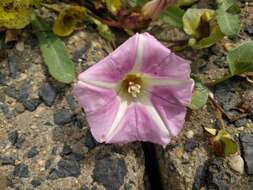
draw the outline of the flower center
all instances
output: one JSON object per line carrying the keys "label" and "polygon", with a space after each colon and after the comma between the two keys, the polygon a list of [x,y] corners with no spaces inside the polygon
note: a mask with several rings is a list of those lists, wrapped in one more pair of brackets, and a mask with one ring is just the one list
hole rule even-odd
{"label": "flower center", "polygon": [[143,82],[139,74],[128,74],[125,78],[121,83],[122,95],[123,95],[129,98],[136,98],[141,94],[142,90]]}

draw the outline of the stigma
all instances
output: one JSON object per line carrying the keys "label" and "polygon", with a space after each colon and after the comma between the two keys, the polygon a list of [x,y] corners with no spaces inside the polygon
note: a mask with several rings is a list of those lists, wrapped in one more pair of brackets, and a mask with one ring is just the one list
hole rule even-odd
{"label": "stigma", "polygon": [[128,92],[132,97],[137,98],[137,95],[140,94],[141,90],[141,85],[137,83],[130,81],[129,80],[128,88]]}

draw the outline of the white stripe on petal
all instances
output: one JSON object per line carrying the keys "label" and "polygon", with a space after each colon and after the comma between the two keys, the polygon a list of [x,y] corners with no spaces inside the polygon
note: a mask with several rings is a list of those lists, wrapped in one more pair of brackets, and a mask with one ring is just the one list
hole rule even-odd
{"label": "white stripe on petal", "polygon": [[120,102],[119,106],[118,111],[112,124],[112,125],[107,133],[106,137],[105,138],[106,142],[107,142],[112,138],[114,134],[117,129],[117,127],[124,116],[128,107],[128,105],[127,101],[122,101],[122,99],[119,100]]}
{"label": "white stripe on petal", "polygon": [[117,83],[112,83],[99,81],[93,80],[81,80],[79,81],[90,85],[91,85],[102,88],[112,89],[116,89],[117,85]]}
{"label": "white stripe on petal", "polygon": [[146,97],[141,100],[142,105],[145,107],[145,108],[149,115],[160,129],[169,136],[171,136],[170,133],[169,129],[167,128],[159,114],[155,108],[150,100]]}
{"label": "white stripe on petal", "polygon": [[135,71],[139,71],[141,66],[143,62],[144,46],[144,40],[142,36],[143,35],[138,35],[139,37],[138,41],[137,52],[134,66],[132,70],[135,72]]}

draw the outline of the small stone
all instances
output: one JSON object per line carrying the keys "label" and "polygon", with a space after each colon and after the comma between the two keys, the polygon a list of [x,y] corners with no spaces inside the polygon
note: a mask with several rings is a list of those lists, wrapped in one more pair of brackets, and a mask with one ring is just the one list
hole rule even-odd
{"label": "small stone", "polygon": [[23,104],[18,102],[16,105],[15,109],[17,113],[23,113],[25,110],[25,106],[24,108]]}
{"label": "small stone", "polygon": [[27,153],[27,157],[29,158],[33,158],[35,156],[40,152],[38,151],[36,146],[33,146]]}
{"label": "small stone", "polygon": [[47,84],[45,84],[40,88],[39,95],[40,97],[47,106],[52,106],[55,100],[57,93],[56,95],[56,91],[51,85]]}
{"label": "small stone", "polygon": [[72,150],[70,146],[66,144],[65,143],[61,154],[62,155],[68,155],[72,153]]}
{"label": "small stone", "polygon": [[28,98],[29,94],[29,89],[30,85],[29,82],[25,81],[21,86],[18,91],[18,95],[17,99],[19,102],[23,102]]}
{"label": "small stone", "polygon": [[24,42],[22,41],[18,41],[20,42],[16,43],[16,49],[21,52],[24,51]]}
{"label": "small stone", "polygon": [[4,76],[0,71],[0,85],[6,85],[6,81]]}
{"label": "small stone", "polygon": [[8,58],[8,62],[9,70],[11,78],[16,79],[18,70],[17,66],[16,57],[14,56],[9,56]]}
{"label": "small stone", "polygon": [[84,138],[85,142],[84,143],[86,147],[89,147],[87,148],[92,149],[96,147],[97,143],[95,139],[93,137],[89,129],[86,133],[85,140]]}
{"label": "small stone", "polygon": [[4,115],[6,119],[11,119],[13,115],[12,112],[7,105],[0,102],[0,113],[1,111]]}
{"label": "small stone", "polygon": [[0,164],[3,165],[14,165],[15,163],[15,159],[13,157],[9,156],[3,156],[5,157],[0,157]]}
{"label": "small stone", "polygon": [[194,181],[192,189],[194,190],[198,190],[205,185],[205,180],[207,176],[206,177],[207,169],[207,164],[203,164],[205,165],[200,165],[197,169],[195,174]]}
{"label": "small stone", "polygon": [[15,176],[27,178],[29,177],[29,173],[28,166],[22,163],[17,165],[16,165],[14,169],[13,174]]}
{"label": "small stone", "polygon": [[13,131],[8,134],[8,140],[12,143],[10,144],[15,145],[18,139],[18,135],[19,136],[17,131]]}
{"label": "small stone", "polygon": [[247,134],[243,135],[240,135],[240,141],[242,145],[242,155],[245,161],[246,166],[246,170],[247,174],[252,175],[253,173],[253,134]]}
{"label": "small stone", "polygon": [[249,36],[253,36],[253,25],[248,25],[247,27],[246,25],[245,31]]}
{"label": "small stone", "polygon": [[124,178],[127,173],[127,169],[124,160],[118,159],[112,159],[111,157],[107,156],[106,156],[102,158],[98,158],[96,161],[94,170],[93,175],[93,179],[100,184],[102,184],[106,189],[110,189],[115,190],[120,189],[124,182]]}
{"label": "small stone", "polygon": [[56,170],[55,168],[51,170],[48,178],[53,180],[55,179],[69,177],[69,176],[78,177],[80,175],[81,171],[80,172],[80,167],[79,163],[75,160],[71,160],[69,159],[65,160],[63,159],[58,162]]}
{"label": "small stone", "polygon": [[81,190],[90,190],[87,186],[83,185],[80,189]]}
{"label": "small stone", "polygon": [[244,162],[241,156],[239,155],[232,155],[234,156],[230,156],[228,159],[228,163],[231,168],[232,169],[240,173],[241,174],[245,173],[244,172]]}
{"label": "small stone", "polygon": [[39,99],[32,99],[30,100],[25,100],[23,103],[24,106],[27,110],[32,112],[32,111],[36,110],[36,109],[40,103]]}
{"label": "small stone", "polygon": [[246,125],[248,122],[247,118],[240,118],[242,119],[237,119],[239,120],[235,121],[235,125],[237,128],[241,127],[246,126]]}
{"label": "small stone", "polygon": [[63,110],[60,110],[56,113],[54,115],[54,123],[58,125],[63,125],[71,122],[72,120],[72,115],[73,117],[72,112],[71,114],[68,110],[64,109],[61,109]]}
{"label": "small stone", "polygon": [[195,141],[191,139],[190,139],[188,140],[187,140],[184,146],[184,150],[187,152],[191,152],[196,148],[198,147],[198,143]]}
{"label": "small stone", "polygon": [[75,111],[77,107],[77,103],[76,105],[75,98],[71,95],[67,95],[66,98],[67,101],[71,110],[71,111],[75,112]]}
{"label": "small stone", "polygon": [[193,138],[194,134],[195,133],[191,130],[190,130],[186,132],[186,137],[189,139]]}
{"label": "small stone", "polygon": [[8,86],[7,89],[6,87],[4,91],[6,95],[12,98],[17,99],[18,97],[18,93],[19,93],[17,89],[13,86]]}
{"label": "small stone", "polygon": [[50,160],[46,160],[45,165],[45,170],[49,169],[52,163],[52,161]]}
{"label": "small stone", "polygon": [[41,180],[39,179],[33,179],[31,182],[31,184],[34,186],[32,187],[37,187],[41,185]]}
{"label": "small stone", "polygon": [[15,145],[16,148],[19,149],[21,148],[23,143],[24,143],[25,139],[24,137],[19,137],[17,140],[16,144]]}

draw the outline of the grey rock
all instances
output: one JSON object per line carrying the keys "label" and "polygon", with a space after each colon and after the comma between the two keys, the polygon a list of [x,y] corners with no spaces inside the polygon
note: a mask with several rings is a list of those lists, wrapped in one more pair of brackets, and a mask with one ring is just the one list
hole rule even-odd
{"label": "grey rock", "polygon": [[63,109],[61,110],[60,110],[54,114],[54,123],[58,125],[63,125],[71,122],[72,120],[73,114],[68,111],[69,110]]}
{"label": "grey rock", "polygon": [[12,143],[10,144],[15,145],[18,139],[19,135],[17,131],[16,130],[11,132],[8,134],[8,140]]}
{"label": "grey rock", "polygon": [[0,71],[0,85],[4,85],[2,86],[6,85],[6,81],[4,76]]}
{"label": "grey rock", "polygon": [[242,119],[237,119],[239,120],[235,121],[235,126],[238,127],[242,127],[246,125],[248,121],[247,118],[240,118]]}
{"label": "grey rock", "polygon": [[188,140],[187,140],[184,146],[184,150],[187,152],[191,152],[196,148],[198,147],[198,143],[195,141],[191,139],[190,139]]}
{"label": "grey rock", "polygon": [[33,186],[33,187],[37,187],[41,185],[41,180],[37,178],[36,178],[32,180],[31,183]]}
{"label": "grey rock", "polygon": [[15,142],[15,146],[18,150],[19,149],[21,148],[23,143],[24,143],[25,139],[23,136],[20,136],[17,140],[16,144]]}
{"label": "grey rock", "polygon": [[71,111],[75,112],[75,111],[77,107],[77,105],[75,99],[72,95],[67,95],[66,97],[67,103],[68,103],[71,110]]}
{"label": "grey rock", "polygon": [[36,110],[36,109],[40,103],[40,100],[38,99],[33,99],[29,100],[25,100],[23,103],[24,106],[27,110],[32,112],[32,111]]}
{"label": "grey rock", "polygon": [[127,169],[124,160],[118,159],[112,159],[112,158],[108,156],[104,156],[106,157],[96,159],[95,167],[93,175],[93,179],[97,182],[105,186],[106,189],[114,190],[118,190],[123,184],[124,182],[124,178],[127,173]]}
{"label": "grey rock", "polygon": [[248,25],[247,27],[246,25],[245,31],[249,36],[253,36],[253,25]]}
{"label": "grey rock", "polygon": [[17,58],[13,55],[11,56],[9,56],[8,59],[8,65],[11,78],[16,79],[18,70],[16,59]]}
{"label": "grey rock", "polygon": [[54,102],[57,95],[56,91],[52,86],[48,84],[44,84],[40,89],[39,94],[40,97],[47,106],[52,106]]}
{"label": "grey rock", "polygon": [[69,177],[69,176],[78,177],[80,175],[81,171],[80,172],[80,167],[79,163],[75,160],[70,159],[66,159],[66,160],[63,159],[59,161],[57,165],[57,168],[55,168],[51,170],[48,178],[53,180],[55,179]]}
{"label": "grey rock", "polygon": [[17,89],[13,86],[9,86],[7,87],[6,87],[4,91],[6,95],[7,95],[12,98],[17,99],[19,95],[19,93]]}
{"label": "grey rock", "polygon": [[39,152],[40,151],[38,151],[36,146],[34,146],[27,152],[27,156],[28,158],[32,158],[36,156]]}
{"label": "grey rock", "polygon": [[244,135],[240,135],[240,140],[242,147],[242,155],[245,161],[246,169],[247,174],[252,175],[253,173],[253,134],[246,134]]}
{"label": "grey rock", "polygon": [[4,157],[0,157],[0,164],[3,165],[14,165],[15,163],[15,158],[11,156],[2,156]]}
{"label": "grey rock", "polygon": [[25,108],[22,103],[17,103],[15,107],[16,112],[19,113],[23,113],[25,110]]}
{"label": "grey rock", "polygon": [[88,190],[90,189],[86,186],[84,185],[79,189],[82,190]]}
{"label": "grey rock", "polygon": [[6,119],[11,119],[13,115],[12,112],[6,104],[0,102],[0,113],[1,111],[4,115]]}
{"label": "grey rock", "polygon": [[86,133],[85,140],[84,138],[85,143],[84,141],[85,146],[89,148],[90,149],[91,149],[95,148],[98,143],[96,141],[93,137],[89,129]]}
{"label": "grey rock", "polygon": [[63,147],[63,149],[61,155],[68,155],[72,153],[72,149],[71,149],[70,145],[68,145],[65,143]]}
{"label": "grey rock", "polygon": [[17,165],[16,165],[14,169],[13,174],[15,176],[26,178],[28,178],[30,174],[28,167],[28,166],[22,163]]}
{"label": "grey rock", "polygon": [[196,171],[193,185],[192,190],[197,190],[201,189],[201,187],[205,186],[205,180],[207,176],[206,177],[207,169],[207,164],[203,164],[205,165],[200,165],[197,169]]}
{"label": "grey rock", "polygon": [[24,102],[29,96],[29,89],[30,85],[28,81],[25,81],[20,87],[18,91],[18,94],[17,101],[22,102]]}

